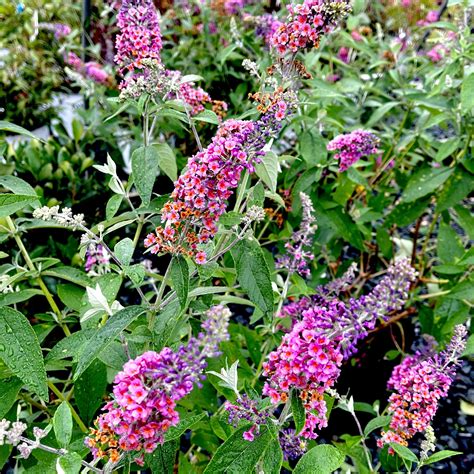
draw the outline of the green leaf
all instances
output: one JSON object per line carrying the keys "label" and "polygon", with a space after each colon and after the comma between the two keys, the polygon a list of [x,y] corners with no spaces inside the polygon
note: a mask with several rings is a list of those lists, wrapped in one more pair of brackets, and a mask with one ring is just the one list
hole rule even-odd
{"label": "green leaf", "polygon": [[255,165],[255,171],[257,175],[274,194],[276,191],[279,165],[278,161],[278,157],[273,151],[268,151],[261,159],[261,161]]}
{"label": "green leaf", "polygon": [[437,452],[430,456],[425,460],[423,462],[424,465],[428,464],[432,464],[453,456],[464,454],[462,452],[449,450],[443,450],[438,452]]}
{"label": "green leaf", "polygon": [[130,264],[134,251],[134,246],[133,241],[129,238],[124,238],[115,245],[114,250],[115,255],[122,265],[127,266]]}
{"label": "green leaf", "polygon": [[388,102],[376,108],[375,112],[372,114],[366,125],[367,128],[369,128],[376,124],[378,124],[383,117],[393,108],[399,105],[401,103],[397,102]]}
{"label": "green leaf", "polygon": [[381,428],[388,425],[389,424],[391,420],[391,416],[378,416],[368,422],[364,430],[364,436],[366,437],[373,431],[379,428]]}
{"label": "green leaf", "polygon": [[7,307],[2,307],[0,310],[0,357],[11,371],[33,392],[39,396],[44,400],[48,400],[48,392],[46,374],[41,348],[39,344],[37,336],[26,317],[14,309]]}
{"label": "green leaf", "polygon": [[301,155],[310,168],[320,164],[326,163],[328,153],[326,147],[326,143],[318,131],[305,131],[299,138],[299,146]]}
{"label": "green leaf", "polygon": [[306,418],[306,411],[303,405],[303,403],[296,390],[291,391],[291,406],[293,418],[295,424],[296,434],[299,434],[305,426]]}
{"label": "green leaf", "polygon": [[448,264],[450,263],[454,263],[463,256],[464,252],[463,246],[455,230],[449,225],[444,222],[441,222],[439,229],[437,247],[438,258],[444,263]]}
{"label": "green leaf", "polygon": [[213,124],[218,125],[219,123],[219,119],[216,113],[210,110],[204,110],[193,118],[195,121],[199,121]]}
{"label": "green leaf", "polygon": [[97,331],[89,340],[85,345],[80,355],[77,367],[74,376],[74,380],[78,379],[90,365],[114,340],[127,326],[145,312],[144,308],[140,306],[130,306],[119,311],[107,320],[106,324]]}
{"label": "green leaf", "polygon": [[71,452],[57,458],[56,465],[56,474],[78,474],[82,467],[81,463],[82,459],[80,455],[75,452]]}
{"label": "green leaf", "polygon": [[179,423],[175,426],[169,428],[165,435],[165,441],[168,442],[175,439],[179,439],[187,430],[191,428],[201,420],[206,417],[206,413],[199,413],[201,414],[185,416],[181,416]]}
{"label": "green leaf", "polygon": [[45,143],[45,141],[24,128],[22,127],[6,121],[1,120],[3,121],[0,121],[0,130],[15,134],[26,136],[30,138],[38,140],[44,143]]}
{"label": "green leaf", "polygon": [[28,205],[32,203],[38,199],[36,196],[26,195],[10,194],[6,193],[4,194],[0,194],[0,217],[4,217],[9,216],[22,209]]}
{"label": "green leaf", "polygon": [[254,472],[257,463],[269,445],[273,438],[267,427],[263,427],[260,432],[253,442],[246,441],[243,437],[243,433],[249,429],[248,425],[237,430],[218,448],[210,462],[204,471],[205,474],[219,474],[224,473],[249,474]]}
{"label": "green leaf", "polygon": [[67,401],[63,401],[59,406],[56,411],[53,418],[53,427],[57,442],[62,448],[66,448],[69,444],[71,440],[72,434],[73,424],[71,411],[69,405]]}
{"label": "green leaf", "polygon": [[450,208],[457,204],[471,193],[474,189],[474,179],[471,174],[467,173],[458,167],[453,174],[449,177],[441,191],[437,196],[437,204],[436,211],[441,212]]}
{"label": "green leaf", "polygon": [[86,343],[93,335],[97,331],[94,329],[85,329],[71,334],[71,335],[60,340],[51,350],[47,355],[45,360],[47,361],[55,360],[59,360],[70,357],[72,357],[76,361],[82,349]]}
{"label": "green leaf", "polygon": [[412,202],[437,190],[449,177],[453,173],[453,168],[437,168],[425,167],[414,173],[408,182],[402,196],[402,201],[406,203]]}
{"label": "green leaf", "polygon": [[106,218],[107,220],[111,219],[115,216],[119,209],[123,199],[123,196],[119,194],[114,194],[108,201],[106,207]]}
{"label": "green leaf", "polygon": [[132,177],[140,197],[144,206],[149,206],[155,180],[159,169],[158,163],[159,159],[157,150],[155,147],[148,146],[136,149],[132,154],[131,159]]}
{"label": "green leaf", "polygon": [[97,411],[101,407],[104,392],[107,386],[107,370],[105,365],[99,360],[95,360],[85,371],[82,376],[78,378],[74,385],[74,397],[82,419],[88,426],[93,419]]}
{"label": "green leaf", "polygon": [[283,461],[283,452],[279,442],[277,439],[272,439],[269,443],[261,459],[261,465],[263,473],[268,474],[280,474]]}
{"label": "green leaf", "polygon": [[459,137],[455,137],[455,138],[448,140],[441,144],[435,156],[435,161],[440,162],[446,158],[452,155],[458,148],[461,141]]}
{"label": "green leaf", "polygon": [[161,170],[173,181],[177,181],[177,167],[176,158],[174,153],[172,149],[167,144],[163,143],[164,144],[157,144],[153,145],[158,155],[158,165]]}
{"label": "green leaf", "polygon": [[67,266],[62,266],[60,267],[56,267],[42,272],[42,275],[49,276],[65,280],[78,285],[85,287],[92,286],[92,280],[88,277],[86,273],[76,268],[71,267]]}
{"label": "green leaf", "polygon": [[176,457],[176,453],[179,447],[179,442],[177,439],[172,441],[164,443],[163,445],[158,445],[154,452],[145,456],[146,465],[150,468],[153,474],[173,474]]}
{"label": "green leaf", "polygon": [[21,302],[29,300],[33,296],[42,294],[41,290],[31,289],[26,289],[11,293],[7,293],[0,295],[0,307],[10,305],[16,304]]}
{"label": "green leaf", "polygon": [[36,191],[25,181],[19,178],[14,176],[7,175],[5,176],[0,176],[0,185],[1,185],[8,189],[13,193],[17,195],[31,196],[37,198]]}
{"label": "green leaf", "polygon": [[464,112],[470,112],[474,107],[474,73],[471,73],[468,77],[464,79],[461,88],[461,107]]}
{"label": "green leaf", "polygon": [[330,474],[339,468],[344,461],[344,456],[336,447],[329,445],[317,445],[317,446],[308,451],[300,460],[294,469],[293,474]]}
{"label": "green leaf", "polygon": [[0,392],[0,419],[3,419],[8,412],[11,408],[16,400],[19,391],[24,383],[17,377],[13,377],[8,379],[3,379],[1,382],[2,389]]}
{"label": "green leaf", "polygon": [[238,280],[241,286],[255,305],[265,313],[272,314],[274,306],[273,297],[273,293],[269,269],[260,247],[256,241],[246,239],[241,241],[233,248],[232,253],[236,266]]}
{"label": "green leaf", "polygon": [[189,290],[189,270],[187,262],[184,257],[180,256],[174,257],[171,265],[170,274],[173,285],[173,287],[176,292],[179,301],[182,308],[186,306]]}
{"label": "green leaf", "polygon": [[80,312],[82,307],[82,299],[85,293],[85,290],[79,286],[72,284],[58,284],[57,287],[58,296],[64,304],[75,311]]}
{"label": "green leaf", "polygon": [[418,459],[416,455],[410,450],[408,448],[397,443],[390,443],[390,447],[392,447],[395,452],[402,458],[409,461],[414,462],[418,462]]}

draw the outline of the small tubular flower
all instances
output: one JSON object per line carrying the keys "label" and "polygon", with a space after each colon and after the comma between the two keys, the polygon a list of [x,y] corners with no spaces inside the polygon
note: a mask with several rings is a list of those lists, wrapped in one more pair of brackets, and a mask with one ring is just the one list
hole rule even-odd
{"label": "small tubular flower", "polygon": [[308,263],[314,259],[314,255],[311,250],[313,237],[317,227],[315,223],[314,210],[311,200],[307,194],[301,192],[300,197],[302,205],[302,211],[303,215],[299,230],[294,232],[289,242],[284,245],[288,253],[278,258],[276,264],[278,268],[282,268],[287,270],[289,274],[296,273],[307,278],[310,274]]}
{"label": "small tubular flower", "polygon": [[[394,370],[388,382],[388,388],[395,391],[390,397],[388,411],[393,414],[388,431],[382,432],[382,436],[377,442],[378,446],[382,448],[385,444],[396,443],[404,446],[408,446],[408,441],[416,434],[426,432],[437,411],[439,400],[447,395],[456,373],[456,368],[460,365],[459,360],[466,346],[467,330],[464,325],[456,325],[452,339],[446,349],[438,354],[427,355],[420,351],[411,356],[406,357]],[[391,447],[389,451],[393,453]]]}
{"label": "small tubular flower", "polygon": [[272,39],[273,45],[281,55],[289,52],[296,52],[311,47],[318,47],[322,36],[329,33],[337,27],[351,11],[351,6],[349,0],[304,0],[302,4],[295,5],[292,2],[288,7],[288,16],[285,22],[277,30]]}
{"label": "small tubular flower", "polygon": [[[290,316],[293,320],[291,331],[284,335],[280,346],[270,354],[264,365],[264,374],[268,379],[264,385],[263,394],[269,396],[274,404],[279,404],[287,401],[291,389],[296,389],[307,412],[305,426],[301,433],[303,437],[313,439],[317,437],[317,431],[327,425],[324,393],[337,382],[343,361],[355,353],[357,342],[367,335],[368,330],[373,328],[378,318],[385,319],[390,311],[401,309],[408,297],[408,290],[417,275],[407,260],[402,258],[389,268],[386,275],[369,294],[358,299],[352,298],[346,303],[333,296],[328,288],[318,289],[317,295],[303,298],[284,307],[280,316]],[[352,277],[349,273],[343,280]]]}
{"label": "small tubular flower", "polygon": [[287,96],[281,91],[277,91],[275,99],[269,103],[265,101],[264,113],[258,121],[228,120],[222,123],[209,146],[189,159],[186,169],[176,182],[171,201],[165,204],[162,211],[162,221],[164,225],[159,227],[145,239],[145,247],[150,248],[152,253],[160,253],[187,254],[199,264],[205,263],[206,259],[198,245],[207,243],[217,233],[217,222],[226,209],[227,201],[232,195],[239,182],[242,172],[246,169],[250,172],[254,172],[254,166],[264,154],[263,149],[268,139],[280,130],[282,120],[292,110],[292,104],[284,100]]}
{"label": "small tubular flower", "polygon": [[122,452],[133,452],[137,464],[143,464],[143,454],[153,452],[159,444],[163,444],[166,431],[179,422],[179,415],[176,409],[176,403],[191,392],[195,384],[199,385],[207,365],[206,358],[217,356],[219,343],[228,339],[228,327],[230,312],[226,307],[220,305],[213,307],[206,312],[206,318],[202,325],[202,332],[196,337],[191,338],[187,344],[181,347],[175,352],[167,346],[159,352],[149,351],[136,358],[127,362],[114,379],[113,399],[104,406],[105,413],[99,416],[95,423],[97,428],[92,430],[85,444],[90,448],[95,458],[105,458],[113,463],[117,462]]}
{"label": "small tubular flower", "polygon": [[334,156],[335,160],[339,160],[339,171],[342,172],[346,170],[360,159],[371,155],[381,153],[378,148],[379,140],[375,135],[367,131],[358,129],[348,134],[339,135],[332,140],[327,146],[328,151],[337,151]]}

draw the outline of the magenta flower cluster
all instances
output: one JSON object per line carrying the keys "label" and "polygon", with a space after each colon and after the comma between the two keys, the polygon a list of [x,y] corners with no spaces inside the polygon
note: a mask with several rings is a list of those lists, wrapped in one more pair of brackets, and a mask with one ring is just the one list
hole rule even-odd
{"label": "magenta flower cluster", "polygon": [[379,318],[385,319],[390,311],[401,309],[408,296],[407,292],[416,275],[408,260],[401,259],[388,269],[387,274],[374,288],[370,293],[357,299],[351,298],[346,304],[331,293],[347,283],[347,275],[341,282],[340,287],[333,285],[330,289],[320,288],[315,296],[304,298],[283,308],[282,316],[290,316],[293,320],[293,325],[289,333],[285,334],[279,347],[269,355],[269,359],[264,365],[264,374],[268,377],[263,393],[271,398],[273,403],[278,404],[287,400],[291,389],[297,389],[307,411],[306,424],[301,434],[304,438],[317,438],[317,430],[326,426],[326,405],[323,394],[335,384],[339,376],[342,361],[355,353],[357,342],[367,335],[368,330],[372,329]]}
{"label": "magenta flower cluster", "polygon": [[142,60],[146,58],[161,61],[160,53],[162,48],[162,40],[158,17],[155,7],[152,0],[123,0],[122,4],[117,17],[117,22],[120,32],[116,38],[116,51],[115,62],[119,65],[121,74],[124,70],[133,71],[136,69],[142,69]]}
{"label": "magenta flower cluster", "polygon": [[451,341],[441,353],[428,355],[419,351],[415,355],[406,357],[394,370],[388,384],[388,388],[395,391],[389,398],[390,404],[388,410],[393,414],[388,432],[382,432],[382,436],[377,442],[378,446],[382,448],[385,444],[396,443],[407,446],[407,441],[417,434],[426,431],[436,413],[440,399],[447,396],[450,387],[456,373],[456,369],[459,364],[458,360],[461,356],[466,346],[467,330],[464,325],[456,325]]}
{"label": "magenta flower cluster", "polygon": [[335,159],[339,161],[339,171],[342,172],[346,170],[361,158],[380,153],[378,148],[379,140],[373,133],[363,130],[358,129],[348,134],[339,135],[327,144],[327,149],[330,151],[337,151],[334,156]]}
{"label": "magenta flower cluster", "polygon": [[84,63],[75,53],[69,52],[65,58],[65,62],[70,66],[77,72],[90,79],[97,83],[104,84],[108,83],[110,80],[110,76],[104,69],[101,64],[94,62],[88,62]]}
{"label": "magenta flower cluster", "polygon": [[238,184],[243,170],[254,171],[254,165],[264,153],[263,149],[268,138],[277,132],[281,126],[281,121],[289,112],[292,107],[283,99],[277,101],[258,121],[228,120],[221,125],[209,146],[189,159],[186,170],[177,180],[172,195],[173,200],[165,204],[162,211],[162,221],[166,226],[156,228],[155,233],[147,235],[145,246],[151,249],[152,253],[166,252],[186,254],[195,259],[196,263],[203,265],[206,261],[206,254],[198,248],[199,244],[205,244],[216,234],[218,218],[225,212],[227,201]]}
{"label": "magenta flower cluster", "polygon": [[[327,408],[324,398],[324,392],[335,384],[338,378],[343,358],[342,354],[331,340],[319,330],[317,317],[308,314],[293,326],[291,332],[285,335],[278,349],[270,353],[268,360],[263,364],[264,374],[270,380],[264,384],[263,394],[269,396],[274,404],[288,401],[290,389],[298,389],[307,413],[305,426],[301,432],[301,436],[312,439],[317,438],[317,430],[327,426],[326,412]],[[324,309],[317,312],[323,313]]]}
{"label": "magenta flower cluster", "polygon": [[[121,33],[117,34],[115,62],[119,65],[119,72],[124,76],[127,71],[131,73],[120,85],[120,90],[126,90],[129,97],[139,97],[143,92],[143,86],[150,93],[157,94],[163,92],[168,99],[179,99],[189,105],[193,116],[205,110],[204,104],[213,102],[209,94],[191,82],[180,83],[182,75],[179,71],[168,70],[161,66],[161,59],[162,40],[157,11],[152,0],[124,0],[120,8],[116,21]],[[161,76],[157,84],[152,84],[153,80],[150,71],[150,62],[161,67],[159,69]],[[169,83],[170,78],[174,84],[173,90],[163,91],[163,84]],[[224,103],[220,103],[217,112],[225,111],[228,106]]]}
{"label": "magenta flower cluster", "polygon": [[286,254],[278,258],[276,264],[277,268],[282,268],[287,270],[289,274],[296,273],[304,277],[309,277],[310,271],[308,263],[314,259],[314,255],[311,249],[314,234],[317,228],[315,224],[315,218],[313,214],[314,210],[311,200],[307,194],[301,192],[300,196],[302,207],[302,213],[303,215],[299,230],[294,232],[289,242],[285,243]]}
{"label": "magenta flower cluster", "polygon": [[295,5],[291,2],[288,6],[288,10],[289,14],[285,22],[278,29],[274,35],[272,41],[274,47],[282,54],[289,51],[294,52],[311,47],[318,47],[321,37],[335,29],[338,24],[347,16],[351,9],[349,0],[304,0],[302,4]]}
{"label": "magenta flower cluster", "polygon": [[159,444],[163,444],[166,431],[179,422],[179,415],[176,409],[176,403],[192,391],[194,384],[199,385],[206,367],[206,358],[218,355],[218,344],[228,338],[229,310],[219,304],[206,312],[206,319],[202,325],[202,332],[196,337],[191,338],[187,344],[180,347],[176,352],[166,347],[159,352],[149,351],[134,359],[127,362],[114,379],[113,398],[104,408],[105,412],[96,421],[97,429],[92,431],[86,442],[96,458],[108,458],[114,463],[119,452],[133,452],[136,456],[134,461],[142,465],[144,453],[152,453]]}

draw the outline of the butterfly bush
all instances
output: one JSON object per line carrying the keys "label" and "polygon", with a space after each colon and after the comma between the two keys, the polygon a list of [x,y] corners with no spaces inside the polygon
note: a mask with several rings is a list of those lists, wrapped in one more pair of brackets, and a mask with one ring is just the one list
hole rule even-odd
{"label": "butterfly bush", "polygon": [[457,368],[460,364],[459,360],[466,346],[467,330],[464,325],[456,325],[452,339],[445,350],[438,354],[428,353],[417,351],[414,355],[406,357],[400,365],[396,366],[388,382],[388,388],[395,391],[389,398],[390,403],[388,411],[393,414],[388,431],[382,432],[382,436],[377,442],[378,446],[382,448],[385,444],[396,443],[407,446],[408,442],[415,434],[425,432],[429,426],[437,411],[440,399],[447,396],[450,387],[455,377]]}
{"label": "butterfly bush", "polygon": [[116,50],[115,61],[119,67],[119,72],[125,77],[120,86],[122,99],[137,98],[146,93],[152,96],[160,94],[169,99],[180,99],[190,107],[191,114],[195,115],[205,110],[204,104],[211,103],[216,107],[215,111],[222,115],[227,108],[227,104],[213,101],[209,94],[192,82],[182,82],[182,72],[167,69],[162,65],[161,52],[163,45],[157,10],[151,0],[124,0],[121,4],[117,18],[117,25],[120,31],[116,39]]}
{"label": "butterfly bush", "polygon": [[185,254],[191,257],[199,264],[204,264],[207,259],[206,253],[198,248],[200,244],[205,244],[216,234],[219,217],[225,212],[228,200],[237,186],[243,170],[254,171],[254,166],[265,153],[264,148],[269,138],[276,135],[282,126],[282,121],[294,108],[295,100],[292,92],[279,89],[274,94],[265,96],[255,95],[256,100],[260,101],[262,116],[256,121],[230,119],[222,123],[209,146],[189,159],[185,172],[176,181],[171,200],[162,208],[162,225],[146,237],[145,246],[155,253]]}
{"label": "butterfly bush", "polygon": [[278,29],[274,35],[272,41],[273,45],[279,53],[296,52],[311,47],[318,47],[321,37],[335,29],[342,20],[348,15],[351,10],[350,0],[337,0],[333,1],[323,0],[304,0],[303,4],[297,4],[291,3],[287,6],[289,14],[285,21]]}
{"label": "butterfly bush", "polygon": [[290,389],[297,389],[307,412],[306,423],[301,436],[312,439],[317,438],[317,430],[327,426],[325,392],[334,386],[340,374],[342,362],[355,353],[357,342],[366,336],[369,330],[373,329],[378,319],[386,320],[391,312],[402,308],[408,297],[408,290],[417,275],[406,259],[401,259],[388,269],[387,274],[374,288],[370,293],[357,299],[352,298],[346,303],[321,292],[312,297],[306,297],[283,308],[282,315],[291,317],[294,321],[290,332],[284,335],[280,346],[270,354],[264,365],[264,374],[268,379],[264,384],[263,394],[269,396],[274,404],[284,403],[288,400]]}
{"label": "butterfly bush", "polygon": [[142,466],[145,453],[152,453],[159,444],[163,444],[165,440],[165,433],[179,422],[179,414],[176,410],[176,403],[191,392],[194,386],[199,385],[204,376],[204,371],[207,365],[206,358],[219,356],[218,345],[228,339],[228,325],[231,311],[219,304],[206,312],[206,318],[202,325],[202,331],[197,337],[193,337],[176,351],[166,346],[159,352],[149,351],[134,359],[128,361],[114,379],[113,399],[103,407],[105,412],[96,419],[96,429],[92,429],[86,443],[91,450],[95,458],[107,459],[114,463],[118,462],[122,453],[132,453],[135,461]]}
{"label": "butterfly bush", "polygon": [[308,263],[314,259],[314,255],[311,249],[312,241],[315,232],[317,228],[313,214],[314,210],[311,200],[307,194],[301,192],[300,196],[302,207],[302,213],[303,215],[299,230],[294,232],[289,242],[285,244],[287,252],[284,256],[279,257],[276,264],[278,268],[283,268],[287,270],[289,274],[296,273],[307,278],[310,274]]}
{"label": "butterfly bush", "polygon": [[339,171],[342,172],[346,170],[360,159],[371,155],[381,153],[378,148],[379,140],[373,133],[359,129],[347,134],[339,135],[327,144],[327,149],[330,151],[337,151],[334,156],[335,159],[339,161]]}

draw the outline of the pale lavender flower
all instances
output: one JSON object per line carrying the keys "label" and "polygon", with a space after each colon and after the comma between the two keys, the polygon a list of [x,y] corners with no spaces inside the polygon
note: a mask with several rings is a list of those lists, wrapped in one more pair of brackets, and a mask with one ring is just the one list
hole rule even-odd
{"label": "pale lavender flower", "polygon": [[308,264],[314,259],[314,255],[311,250],[314,234],[317,228],[315,222],[316,220],[313,214],[314,210],[311,200],[307,194],[301,192],[300,197],[302,204],[302,211],[303,215],[299,230],[293,233],[290,241],[285,244],[287,254],[279,257],[276,264],[278,268],[287,270],[289,274],[297,273],[302,276],[307,277],[311,274]]}

